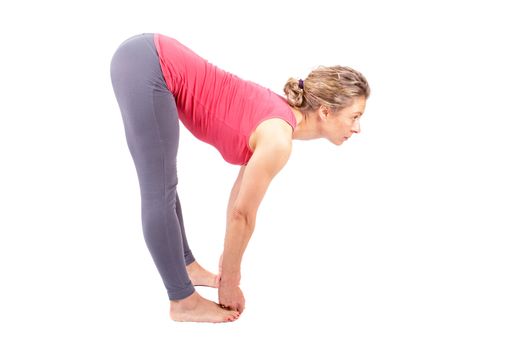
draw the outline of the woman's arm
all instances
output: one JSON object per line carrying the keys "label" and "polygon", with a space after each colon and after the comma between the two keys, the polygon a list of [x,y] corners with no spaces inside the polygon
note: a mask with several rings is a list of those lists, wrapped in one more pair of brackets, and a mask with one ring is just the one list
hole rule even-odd
{"label": "woman's arm", "polygon": [[230,217],[232,212],[233,205],[237,197],[242,179],[245,169],[246,166],[241,166],[239,172],[238,176],[232,188],[229,199],[227,210],[227,219],[228,221]]}
{"label": "woman's arm", "polygon": [[219,296],[220,302],[224,305],[238,309],[238,305],[232,305],[240,300],[231,300],[227,294],[231,294],[233,299],[242,299],[242,294],[238,295],[240,290],[236,291],[239,285],[241,276],[241,265],[242,257],[255,227],[257,210],[271,181],[287,162],[291,153],[291,137],[286,134],[289,130],[281,128],[274,129],[270,132],[264,133],[267,137],[260,136],[253,154],[239,179],[238,191],[235,197],[233,189],[230,198],[232,203],[229,209],[223,255],[220,287]]}

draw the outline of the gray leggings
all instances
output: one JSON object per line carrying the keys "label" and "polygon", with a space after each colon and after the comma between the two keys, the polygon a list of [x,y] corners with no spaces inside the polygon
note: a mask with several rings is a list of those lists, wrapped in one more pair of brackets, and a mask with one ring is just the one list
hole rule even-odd
{"label": "gray leggings", "polygon": [[176,188],[178,183],[176,160],[179,142],[179,121],[174,97],[167,87],[163,77],[152,33],[144,33],[132,37],[124,41],[114,53],[111,63],[111,79],[116,98],[120,108],[128,147],[135,165],[140,187],[142,228],[145,241],[153,260],[166,288],[169,300],[179,300],[189,296],[195,291],[187,273],[186,266],[195,260],[187,243],[180,203]]}

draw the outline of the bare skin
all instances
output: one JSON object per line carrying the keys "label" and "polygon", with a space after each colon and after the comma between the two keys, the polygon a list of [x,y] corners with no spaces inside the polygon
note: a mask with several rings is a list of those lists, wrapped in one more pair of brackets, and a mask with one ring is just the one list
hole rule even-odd
{"label": "bare skin", "polygon": [[[208,322],[215,323],[235,321],[240,316],[239,312],[225,309],[214,302],[206,299],[195,292],[187,298],[178,301],[170,300],[170,317],[173,321],[190,322]],[[190,279],[194,286],[206,286],[214,288],[218,288],[219,285],[220,275],[216,275],[206,270],[195,261],[186,266]]]}
{"label": "bare skin", "polygon": [[206,286],[214,288],[219,288],[219,282],[220,276],[212,273],[206,270],[196,261],[195,261],[190,264],[186,266],[189,276],[191,281],[194,286]]}
{"label": "bare skin", "polygon": [[218,323],[235,321],[239,316],[239,312],[222,308],[215,302],[205,299],[196,292],[186,298],[178,301],[170,301],[170,317],[173,321],[188,322],[203,322]]}

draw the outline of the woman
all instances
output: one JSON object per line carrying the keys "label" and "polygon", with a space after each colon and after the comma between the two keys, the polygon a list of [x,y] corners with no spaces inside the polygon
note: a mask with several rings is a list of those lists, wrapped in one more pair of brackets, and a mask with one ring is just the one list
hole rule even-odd
{"label": "woman", "polygon": [[[136,168],[140,186],[142,226],[145,241],[166,288],[170,302],[170,318],[177,321],[212,322],[234,321],[244,311],[245,299],[239,286],[242,257],[255,226],[257,210],[272,179],[283,167],[289,158],[292,147],[292,139],[313,139],[323,137],[338,145],[360,131],[359,120],[370,92],[366,79],[358,72],[347,67],[321,67],[312,71],[304,81],[290,78],[284,88],[286,99],[268,89],[224,71],[208,62],[174,39],[160,34],[145,33],[131,37],[120,45],[114,54],[111,63],[112,84],[122,115],[127,143]],[[185,232],[180,202],[176,189],[178,183],[176,162],[179,140],[179,119],[196,138],[215,146],[226,161],[241,167],[230,196],[227,212],[227,225],[223,252],[217,276],[202,268],[195,260],[189,247]],[[195,284],[216,287],[219,291],[219,304],[203,298],[194,289]]]}

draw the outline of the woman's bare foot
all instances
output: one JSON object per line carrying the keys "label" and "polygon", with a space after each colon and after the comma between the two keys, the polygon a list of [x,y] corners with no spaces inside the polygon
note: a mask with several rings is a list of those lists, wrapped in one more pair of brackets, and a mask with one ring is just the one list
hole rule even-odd
{"label": "woman's bare foot", "polygon": [[217,304],[200,296],[196,291],[193,294],[186,298],[181,300],[175,301],[174,300],[170,301],[170,317],[173,321],[190,322],[208,322],[215,323],[235,321],[240,316],[239,312],[229,310],[222,308]]}
{"label": "woman's bare foot", "polygon": [[219,288],[219,276],[212,273],[206,270],[195,261],[190,264],[186,266],[187,271],[189,275],[191,281],[194,286],[206,286],[215,288]]}

